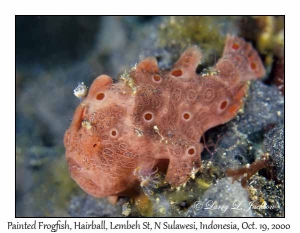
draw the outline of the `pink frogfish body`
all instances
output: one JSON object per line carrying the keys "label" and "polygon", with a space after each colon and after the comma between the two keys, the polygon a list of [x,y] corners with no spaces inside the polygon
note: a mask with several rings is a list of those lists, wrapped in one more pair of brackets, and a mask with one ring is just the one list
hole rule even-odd
{"label": "pink frogfish body", "polygon": [[89,194],[95,197],[134,195],[139,187],[139,179],[137,169],[148,171],[154,171],[160,169],[166,172],[165,180],[173,186],[178,186],[186,182],[201,166],[201,154],[203,147],[199,140],[207,130],[218,125],[226,123],[236,116],[243,103],[243,98],[247,91],[248,81],[265,76],[265,70],[258,54],[251,45],[240,38],[228,35],[223,54],[215,66],[202,74],[196,74],[196,68],[201,62],[201,50],[195,46],[186,49],[171,70],[159,70],[156,58],[147,58],[122,75],[119,82],[113,83],[111,78],[106,75],[102,75],[95,79],[90,88],[87,96],[76,109],[71,125],[65,134],[64,143],[66,150],[66,157],[70,174],[80,187]]}

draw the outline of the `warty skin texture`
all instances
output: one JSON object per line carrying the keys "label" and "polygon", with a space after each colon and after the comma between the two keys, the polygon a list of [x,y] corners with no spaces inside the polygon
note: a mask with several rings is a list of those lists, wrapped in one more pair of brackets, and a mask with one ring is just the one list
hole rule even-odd
{"label": "warty skin texture", "polygon": [[250,44],[246,43],[243,39],[232,36],[227,36],[224,52],[215,67],[208,69],[200,74],[196,74],[196,69],[201,61],[201,52],[199,48],[194,46],[186,49],[171,70],[159,70],[155,58],[146,58],[122,76],[120,82],[114,83],[108,75],[102,75],[95,79],[89,90],[88,94],[76,109],[71,125],[65,135],[64,142],[66,149],[66,157],[70,174],[80,187],[89,194],[96,197],[117,196],[125,195],[132,196],[136,195],[138,191],[140,178],[137,174],[142,170],[150,173],[158,169],[167,173],[165,180],[175,187],[184,183],[200,169],[203,146],[199,142],[205,131],[218,125],[223,124],[235,117],[238,111],[242,106],[244,97],[247,91],[248,81],[265,76],[265,70],[257,53]]}

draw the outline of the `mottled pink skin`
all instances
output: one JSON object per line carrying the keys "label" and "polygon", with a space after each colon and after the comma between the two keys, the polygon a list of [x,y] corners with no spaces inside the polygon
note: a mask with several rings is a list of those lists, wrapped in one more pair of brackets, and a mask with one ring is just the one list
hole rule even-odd
{"label": "mottled pink skin", "polygon": [[[243,98],[247,90],[247,81],[264,76],[265,70],[257,53],[251,46],[242,39],[232,36],[228,36],[222,58],[218,62],[212,72],[206,74],[198,75],[195,71],[201,59],[201,51],[196,47],[188,47],[171,70],[159,71],[155,58],[148,58],[140,62],[136,67],[131,70],[129,77],[134,81],[134,85],[129,85],[121,81],[113,84],[109,76],[103,75],[96,78],[90,88],[88,95],[76,109],[70,128],[66,132],[64,141],[66,149],[66,156],[71,176],[83,190],[96,197],[133,195],[137,189],[139,180],[134,169],[154,170],[158,167],[167,170],[165,180],[174,186],[179,186],[188,180],[190,176],[200,168],[203,147],[199,142],[201,137],[208,129],[227,122],[236,116],[237,112],[241,107]],[[133,91],[132,86],[137,87],[137,93]]]}

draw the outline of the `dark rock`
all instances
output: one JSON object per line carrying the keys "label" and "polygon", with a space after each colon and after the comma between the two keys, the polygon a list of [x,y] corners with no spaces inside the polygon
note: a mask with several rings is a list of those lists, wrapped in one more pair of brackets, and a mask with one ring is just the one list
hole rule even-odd
{"label": "dark rock", "polygon": [[253,162],[255,159],[255,154],[256,150],[253,146],[253,142],[250,141],[246,135],[238,131],[235,123],[230,122],[224,126],[221,126],[211,130],[206,133],[206,137],[213,141],[213,146],[209,148],[212,154],[212,155],[206,151],[201,154],[202,159],[212,159],[212,163],[216,166],[224,173],[228,168],[237,168],[243,165]]}
{"label": "dark rock", "polygon": [[250,139],[254,141],[258,141],[262,140],[262,136],[266,130],[267,131],[269,126],[275,125],[279,123],[283,123],[284,119],[284,99],[276,87],[272,86],[268,86],[264,84],[260,81],[254,81],[250,84],[248,96],[245,101],[244,110],[243,114],[241,114],[239,119],[232,120],[238,124],[238,130],[242,133],[246,134]]}
{"label": "dark rock", "polygon": [[85,194],[81,196],[76,196],[72,197],[69,208],[69,212],[72,217],[121,217],[121,212],[122,207],[117,205],[113,205],[108,202],[107,199],[103,198],[99,199],[94,198]]}
{"label": "dark rock", "polygon": [[284,156],[284,126],[283,124],[279,124],[267,133],[265,134],[265,138],[263,143],[265,151],[269,153],[270,158],[271,162],[271,166],[275,167],[275,168],[277,175],[277,179],[283,182],[284,180],[285,169]]}

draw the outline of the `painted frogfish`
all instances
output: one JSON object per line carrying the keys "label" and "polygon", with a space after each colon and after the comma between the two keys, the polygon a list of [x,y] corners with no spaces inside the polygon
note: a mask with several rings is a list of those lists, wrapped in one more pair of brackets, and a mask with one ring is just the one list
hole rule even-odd
{"label": "painted frogfish", "polygon": [[149,57],[145,59],[123,74],[117,83],[113,83],[112,78],[106,75],[102,75],[96,78],[90,87],[87,95],[76,109],[70,126],[65,133],[64,142],[66,150],[66,158],[70,175],[84,191],[95,197],[133,196],[139,186],[139,171],[155,171],[159,169],[165,173],[165,181],[176,187],[184,183],[201,168],[201,154],[203,147],[199,140],[208,129],[227,122],[234,118],[242,107],[243,99],[247,92],[249,81],[265,76],[265,69],[259,56],[252,46],[241,38],[228,35],[222,56],[215,65],[197,75],[196,70],[201,61],[202,54],[200,49],[196,46],[191,46],[186,49],[171,69],[167,70],[159,70],[156,58]]}

